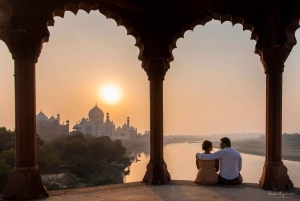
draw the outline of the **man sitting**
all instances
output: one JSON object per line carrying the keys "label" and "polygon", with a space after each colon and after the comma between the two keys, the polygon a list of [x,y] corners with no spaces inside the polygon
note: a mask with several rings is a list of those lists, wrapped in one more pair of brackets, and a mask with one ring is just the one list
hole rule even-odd
{"label": "man sitting", "polygon": [[241,171],[242,165],[242,160],[241,156],[239,152],[231,148],[231,143],[229,138],[225,137],[220,139],[220,150],[214,153],[210,154],[205,154],[197,153],[197,157],[200,159],[205,160],[212,160],[219,159],[220,161],[219,183],[230,184],[238,184],[242,183],[243,179],[239,172]]}

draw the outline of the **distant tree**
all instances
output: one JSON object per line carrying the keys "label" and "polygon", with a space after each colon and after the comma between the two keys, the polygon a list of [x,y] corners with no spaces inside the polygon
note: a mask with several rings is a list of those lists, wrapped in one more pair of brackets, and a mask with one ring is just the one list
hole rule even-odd
{"label": "distant tree", "polygon": [[71,170],[71,173],[75,174],[79,176],[84,176],[89,173],[94,172],[98,169],[99,169],[99,163],[95,162],[91,157],[87,156],[72,156],[70,159],[71,163],[76,166]]}
{"label": "distant tree", "polygon": [[11,166],[11,168],[14,168],[15,164],[15,154],[16,154],[14,149],[9,149],[11,150],[6,150],[1,153],[0,155],[0,159],[4,160],[5,163]]}
{"label": "distant tree", "polygon": [[55,150],[51,145],[47,145],[47,144],[42,147],[40,147],[37,151],[37,164],[39,165],[39,169],[43,172],[58,173],[59,171],[59,165],[63,164],[63,162],[59,156],[59,150]]}
{"label": "distant tree", "polygon": [[41,139],[39,135],[36,133],[36,143],[37,147],[40,147],[44,145],[45,143],[45,141]]}
{"label": "distant tree", "polygon": [[102,154],[104,150],[103,148],[104,144],[100,141],[96,139],[94,141],[90,141],[90,143],[88,143],[88,155],[94,159],[96,161],[98,161],[104,158],[103,154]]}
{"label": "distant tree", "polygon": [[296,133],[290,134],[284,133],[282,136],[283,141],[292,141],[297,142],[295,141],[300,141],[300,134]]}
{"label": "distant tree", "polygon": [[8,180],[8,176],[12,173],[13,170],[10,165],[6,164],[4,159],[1,159],[0,157],[0,193],[4,192],[5,189],[7,185]]}
{"label": "distant tree", "polygon": [[97,137],[90,134],[85,134],[85,137],[86,141],[88,144],[96,140],[97,138]]}
{"label": "distant tree", "polygon": [[122,153],[122,155],[126,153],[126,148],[122,146],[122,141],[118,139],[116,140],[115,141],[115,145],[118,150]]}
{"label": "distant tree", "polygon": [[50,144],[53,148],[57,150],[61,150],[62,149],[62,145],[64,144],[68,137],[68,135],[65,135],[57,137],[50,142]]}
{"label": "distant tree", "polygon": [[15,135],[14,131],[8,130],[4,127],[0,127],[0,153],[5,150],[15,149],[14,148],[15,140]]}
{"label": "distant tree", "polygon": [[122,141],[120,140],[113,141],[107,136],[96,137],[89,134],[85,135],[81,133],[76,133],[71,135],[58,137],[48,144],[45,144],[42,142],[37,143],[37,162],[40,168],[41,172],[48,173],[58,173],[60,170],[58,165],[76,165],[74,166],[69,166],[72,167],[68,170],[80,176],[84,176],[88,173],[101,172],[103,168],[106,168],[108,162],[114,161],[118,158],[122,157],[126,151],[126,148],[122,146]]}
{"label": "distant tree", "polygon": [[68,136],[66,140],[69,141],[70,141],[75,138],[77,138],[81,141],[85,142],[86,140],[86,139],[83,133],[76,133],[78,134],[70,135]]}
{"label": "distant tree", "polygon": [[76,155],[78,156],[82,156],[86,154],[87,152],[87,145],[84,140],[83,142],[82,139],[76,137],[74,138],[70,138],[71,140],[66,139],[68,140],[62,145],[62,151],[61,158],[67,160],[71,157]]}

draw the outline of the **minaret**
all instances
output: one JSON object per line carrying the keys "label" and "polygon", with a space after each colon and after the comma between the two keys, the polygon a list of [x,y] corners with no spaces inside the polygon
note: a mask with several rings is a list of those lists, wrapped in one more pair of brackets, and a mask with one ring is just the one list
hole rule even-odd
{"label": "minaret", "polygon": [[67,131],[69,135],[70,128],[69,130],[69,120],[66,120]]}
{"label": "minaret", "polygon": [[127,126],[130,127],[130,122],[129,124],[130,121],[128,116],[127,119]]}
{"label": "minaret", "polygon": [[110,122],[109,117],[109,113],[107,111],[106,116],[106,123],[109,123]]}
{"label": "minaret", "polygon": [[57,119],[59,125],[60,123],[60,114],[57,114]]}

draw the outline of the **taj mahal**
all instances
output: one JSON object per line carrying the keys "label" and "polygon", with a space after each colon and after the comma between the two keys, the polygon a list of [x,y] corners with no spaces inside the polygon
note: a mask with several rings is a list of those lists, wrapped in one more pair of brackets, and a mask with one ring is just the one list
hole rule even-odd
{"label": "taj mahal", "polygon": [[90,134],[94,136],[109,136],[112,140],[117,139],[134,139],[137,135],[137,129],[130,125],[130,120],[127,116],[127,120],[122,127],[118,126],[117,129],[114,122],[110,120],[109,114],[107,111],[105,122],[104,119],[104,114],[102,110],[97,105],[91,109],[88,114],[88,118],[83,118],[79,121],[73,126],[73,131],[69,133],[69,120],[66,120],[66,124],[60,124],[60,116],[61,115],[57,114],[57,118],[54,118],[53,115],[49,118],[41,111],[36,117],[36,129],[38,134],[44,139],[52,139],[58,136],[79,133],[79,132],[85,134]]}
{"label": "taj mahal", "polygon": [[110,120],[110,117],[108,111],[106,114],[106,118],[104,121],[104,114],[102,110],[97,105],[91,109],[88,114],[88,118],[82,118],[81,121],[77,122],[76,123],[73,128],[73,132],[80,132],[86,134],[90,134],[94,136],[108,136],[112,139],[131,139],[136,137],[137,135],[137,129],[130,125],[130,121],[129,117],[127,117],[127,121],[121,128],[120,126],[116,128],[114,122]]}

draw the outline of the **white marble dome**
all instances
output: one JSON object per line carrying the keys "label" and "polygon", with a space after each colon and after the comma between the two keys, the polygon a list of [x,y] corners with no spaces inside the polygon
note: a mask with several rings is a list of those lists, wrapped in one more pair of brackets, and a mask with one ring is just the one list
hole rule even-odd
{"label": "white marble dome", "polygon": [[52,116],[51,116],[48,121],[51,122],[55,122],[57,120]]}
{"label": "white marble dome", "polygon": [[36,117],[36,121],[40,121],[38,122],[44,121],[48,121],[48,117],[41,111]]}
{"label": "white marble dome", "polygon": [[104,116],[104,115],[103,111],[98,107],[96,106],[90,110],[88,114],[89,118],[89,120],[99,120],[97,119],[103,120]]}

